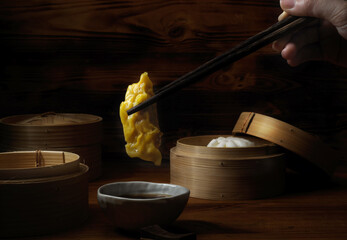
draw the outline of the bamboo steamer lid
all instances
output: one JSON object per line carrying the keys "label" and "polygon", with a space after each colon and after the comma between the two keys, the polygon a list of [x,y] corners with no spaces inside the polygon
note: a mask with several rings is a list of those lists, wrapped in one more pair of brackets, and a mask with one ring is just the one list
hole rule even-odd
{"label": "bamboo steamer lid", "polygon": [[79,168],[76,172],[58,176],[38,178],[24,179],[0,180],[0,238],[27,237],[54,233],[78,226],[86,220],[88,216],[88,177],[87,179],[88,166],[79,163]]}
{"label": "bamboo steamer lid", "polygon": [[170,152],[170,179],[171,183],[181,185],[190,189],[192,197],[215,200],[233,200],[256,199],[269,197],[277,195],[284,191],[285,168],[285,155],[278,146],[267,141],[253,137],[244,136],[257,144],[253,147],[231,148],[211,148],[206,145],[213,139],[220,137],[220,135],[208,135],[183,138],[178,140],[176,147],[172,148]]}
{"label": "bamboo steamer lid", "polygon": [[88,145],[100,143],[102,136],[101,126],[102,118],[97,116],[87,114],[51,113],[46,113],[42,114],[36,115],[31,114],[10,116],[0,119],[0,131],[2,136],[1,145],[11,148],[18,147],[18,146],[23,147],[40,149],[44,149],[62,147],[70,147]]}
{"label": "bamboo steamer lid", "polygon": [[88,114],[58,113],[50,112],[36,115],[32,114],[19,115],[11,116],[0,119],[0,147],[1,151],[20,151],[41,149],[42,150],[66,151],[75,153],[81,156],[81,161],[90,167],[90,180],[97,178],[101,175],[101,152],[102,130],[102,118],[98,116]]}
{"label": "bamboo steamer lid", "polygon": [[331,176],[339,161],[339,158],[337,152],[322,142],[319,138],[289,124],[271,117],[252,112],[242,112],[235,126],[234,125],[233,133],[242,133],[257,137],[275,143],[300,156],[300,158],[293,158],[289,159],[289,165],[299,171],[303,171],[306,173],[319,176]]}
{"label": "bamboo steamer lid", "polygon": [[26,151],[10,152],[0,153],[0,180],[22,179],[26,179],[59,176],[79,171],[80,156],[76,154],[68,152],[54,151],[41,151]]}

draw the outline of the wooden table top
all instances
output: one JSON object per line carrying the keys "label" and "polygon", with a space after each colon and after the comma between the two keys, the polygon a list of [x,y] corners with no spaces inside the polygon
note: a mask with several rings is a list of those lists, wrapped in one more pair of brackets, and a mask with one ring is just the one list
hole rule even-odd
{"label": "wooden table top", "polygon": [[[284,194],[270,199],[239,201],[214,201],[190,198],[184,211],[174,224],[177,227],[183,228],[188,231],[196,233],[197,239],[332,239],[347,239],[347,167],[340,166],[334,176],[332,184],[317,187],[298,176],[288,175],[288,185]],[[67,231],[52,235],[27,239],[47,239],[51,240],[60,239],[139,239],[139,235],[126,233],[114,229],[98,206],[96,195],[97,189],[102,185],[110,182],[135,180],[159,182],[169,182],[169,163],[165,162],[159,168],[147,162],[132,160],[125,162],[114,160],[106,160],[103,165],[104,169],[102,178],[89,183],[89,219],[79,227]]]}

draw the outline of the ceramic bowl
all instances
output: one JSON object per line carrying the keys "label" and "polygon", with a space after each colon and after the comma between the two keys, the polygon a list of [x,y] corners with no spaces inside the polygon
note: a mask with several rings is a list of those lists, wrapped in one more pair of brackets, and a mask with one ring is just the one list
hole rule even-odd
{"label": "ceramic bowl", "polygon": [[157,183],[137,181],[132,181],[130,182],[116,182],[107,184],[100,187],[97,193],[97,197],[99,205],[115,227],[128,230],[137,230],[147,226],[156,225],[164,226],[168,225],[177,219],[185,207],[189,198],[190,191],[186,188],[178,185],[161,183]]}

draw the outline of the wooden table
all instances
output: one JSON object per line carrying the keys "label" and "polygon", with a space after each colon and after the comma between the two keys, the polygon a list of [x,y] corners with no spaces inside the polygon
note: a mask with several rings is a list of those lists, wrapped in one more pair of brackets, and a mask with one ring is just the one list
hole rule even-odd
{"label": "wooden table", "polygon": [[[337,169],[332,184],[317,187],[307,181],[303,182],[302,176],[288,175],[288,185],[284,194],[270,199],[239,201],[213,201],[190,198],[186,208],[174,224],[188,231],[195,232],[198,239],[322,239],[347,239],[347,167],[342,166]],[[89,219],[79,227],[58,234],[29,239],[96,239],[100,240],[107,239],[139,239],[138,234],[131,234],[122,232],[113,228],[104,215],[98,205],[96,195],[97,189],[104,184],[116,181],[140,180],[158,182],[169,182],[169,163],[165,161],[161,167],[154,166],[150,163],[136,160],[122,161],[116,159],[104,160],[104,172],[101,179],[89,183],[89,196],[90,212]]]}

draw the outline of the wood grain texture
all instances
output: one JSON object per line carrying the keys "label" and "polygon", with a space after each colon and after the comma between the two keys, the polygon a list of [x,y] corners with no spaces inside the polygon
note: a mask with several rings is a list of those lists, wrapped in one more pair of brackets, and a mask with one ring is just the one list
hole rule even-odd
{"label": "wood grain texture", "polygon": [[[249,240],[258,239],[303,239],[338,240],[346,239],[347,207],[347,173],[347,169],[345,165],[336,171],[333,184],[329,186],[318,186],[313,182],[293,174],[287,174],[287,183],[285,192],[277,197],[259,200],[253,200],[215,201],[190,198],[186,207],[181,215],[173,225],[177,228],[182,228],[186,231],[197,233],[197,240],[216,240],[245,239]],[[89,184],[89,218],[82,226],[56,234],[26,239],[31,240],[85,239],[94,240],[118,239],[122,240],[139,239],[138,234],[121,231],[114,229],[98,205],[96,197],[97,189],[104,184],[116,181],[125,181],[140,180],[156,182],[169,182],[169,167],[166,161],[160,168],[144,162],[136,160],[124,161],[114,161],[114,159],[105,160],[104,173],[102,178]]]}
{"label": "wood grain texture", "polygon": [[[278,0],[182,1],[145,0],[111,1],[79,0],[68,1],[58,0],[49,1],[45,0],[30,1],[16,0],[0,1],[0,43],[3,61],[0,67],[0,117],[19,114],[40,113],[49,111],[62,112],[87,113],[101,116],[104,120],[104,152],[124,156],[124,142],[118,112],[119,105],[129,84],[138,81],[140,74],[146,70],[158,89],[276,22],[280,9]],[[253,111],[275,117],[320,136],[327,142],[342,150],[346,149],[347,103],[347,70],[324,63],[308,63],[296,68],[290,67],[268,46],[253,54],[211,75],[158,103],[158,111],[161,128],[164,133],[162,151],[167,160],[169,151],[177,139],[188,135],[230,133],[240,113],[244,111]]]}

